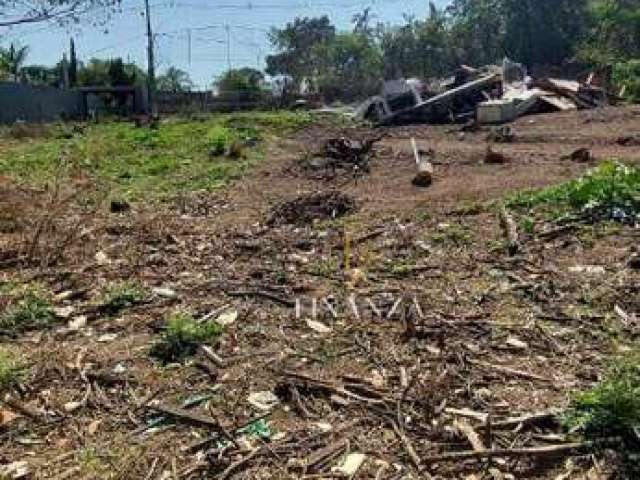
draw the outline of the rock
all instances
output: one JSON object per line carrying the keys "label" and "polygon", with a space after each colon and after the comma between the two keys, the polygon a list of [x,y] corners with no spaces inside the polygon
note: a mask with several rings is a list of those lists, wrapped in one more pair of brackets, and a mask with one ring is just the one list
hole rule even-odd
{"label": "rock", "polygon": [[635,252],[637,253],[633,253],[629,259],[627,264],[629,268],[636,270],[640,270],[640,253]]}

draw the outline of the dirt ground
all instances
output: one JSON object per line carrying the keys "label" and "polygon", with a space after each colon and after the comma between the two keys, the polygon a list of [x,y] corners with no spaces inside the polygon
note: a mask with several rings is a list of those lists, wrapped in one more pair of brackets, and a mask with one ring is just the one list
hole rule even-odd
{"label": "dirt ground", "polygon": [[[85,215],[79,210],[54,212],[57,231],[78,226],[58,264],[44,269],[10,262],[11,229],[4,228],[0,278],[4,282],[38,282],[59,299],[56,304],[88,319],[86,326],[71,330],[63,318],[56,327],[0,340],[29,363],[28,372],[8,409],[20,416],[0,425],[0,464],[25,461],[31,478],[252,479],[341,478],[336,468],[348,453],[363,453],[365,458],[352,479],[574,479],[625,478],[611,449],[596,455],[579,449],[516,455],[514,449],[563,446],[574,440],[550,414],[566,408],[574,392],[587,388],[600,378],[610,357],[633,346],[638,326],[615,312],[640,313],[640,274],[626,265],[633,246],[640,244],[639,228],[616,224],[573,224],[564,229],[545,217],[536,218],[533,232],[520,232],[521,250],[513,256],[507,251],[495,204],[510,193],[555,184],[578,176],[601,160],[613,158],[640,164],[640,146],[618,146],[618,137],[640,133],[640,107],[627,107],[523,117],[513,124],[514,141],[491,146],[510,160],[502,165],[484,164],[488,131],[462,132],[455,126],[402,126],[373,131],[358,127],[349,136],[382,134],[367,174],[319,178],[300,165],[330,137],[344,132],[328,126],[310,127],[270,145],[264,161],[231,187],[214,195],[191,194],[161,205],[134,204],[128,212]],[[189,311],[197,318],[230,310],[239,314],[211,347],[220,360],[201,353],[185,362],[163,366],[148,355],[168,312]],[[273,207],[303,194],[336,189],[354,199],[355,213],[304,224],[266,224]],[[109,283],[136,280],[149,292],[143,301],[114,315],[103,315],[94,305]],[[11,208],[23,215],[43,215],[39,195],[4,179],[0,191],[4,212]],[[433,185],[423,190],[410,184],[416,168],[410,143],[413,136],[421,150],[431,150],[435,171]],[[480,447],[510,450],[489,458],[437,458],[442,454],[473,450]],[[270,431],[263,438],[237,430],[263,418]],[[580,148],[589,148],[596,160],[582,164],[563,158]],[[522,422],[512,419],[540,412],[550,415]],[[312,319],[312,299],[317,299],[317,315]],[[357,315],[347,299],[358,301]]]}

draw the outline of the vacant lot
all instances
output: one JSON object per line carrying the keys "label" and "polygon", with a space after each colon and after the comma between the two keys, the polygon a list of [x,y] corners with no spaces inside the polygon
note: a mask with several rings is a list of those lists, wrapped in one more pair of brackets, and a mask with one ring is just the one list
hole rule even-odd
{"label": "vacant lot", "polygon": [[[27,469],[32,478],[247,478],[328,478],[352,475],[356,478],[539,479],[634,478],[632,426],[640,422],[637,344],[639,305],[640,109],[628,107],[527,117],[514,122],[508,143],[497,143],[490,128],[467,132],[451,126],[410,126],[373,129],[307,113],[252,113],[192,119],[167,119],[152,127],[120,123],[10,127],[3,130],[0,148],[0,389],[7,398],[0,406],[0,465]],[[376,138],[367,167],[352,169],[321,160],[326,140],[343,136],[356,140]],[[426,189],[411,185],[416,168],[410,138],[434,166],[433,184]],[[488,149],[504,157],[502,163],[486,163]]]}

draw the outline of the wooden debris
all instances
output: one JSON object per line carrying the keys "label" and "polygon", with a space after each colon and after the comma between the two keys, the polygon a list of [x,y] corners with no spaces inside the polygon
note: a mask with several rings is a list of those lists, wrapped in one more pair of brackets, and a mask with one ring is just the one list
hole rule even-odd
{"label": "wooden debris", "polygon": [[497,165],[509,163],[509,159],[503,153],[496,152],[492,149],[490,145],[488,145],[486,151],[484,159],[484,163],[488,164]]}
{"label": "wooden debris", "polygon": [[208,359],[213,363],[220,368],[226,368],[226,362],[219,355],[215,353],[211,347],[204,345],[199,346],[199,351]]}
{"label": "wooden debris", "polygon": [[187,411],[187,410],[175,407],[171,407],[159,404],[152,404],[145,407],[148,409],[156,411],[181,422],[197,426],[212,428],[218,430],[220,429],[220,425],[218,421],[213,418],[200,415]]}
{"label": "wooden debris", "polygon": [[513,458],[531,456],[554,456],[592,447],[592,442],[576,442],[571,443],[555,445],[525,448],[503,449],[495,449],[479,451],[474,450],[455,452],[450,452],[437,455],[432,455],[422,458],[423,463],[433,463],[443,461],[454,461],[468,459],[482,459],[492,457],[509,457]]}
{"label": "wooden debris", "polygon": [[454,427],[464,435],[472,446],[475,451],[485,451],[486,448],[477,432],[474,429],[467,421],[463,420],[456,420],[454,423]]}
{"label": "wooden debris", "polygon": [[411,144],[416,164],[417,172],[412,181],[413,185],[419,187],[429,187],[433,182],[434,166],[426,159],[421,157],[420,153],[418,150],[415,139],[411,137]]}
{"label": "wooden debris", "polygon": [[499,365],[491,364],[486,362],[473,360],[468,360],[473,364],[478,366],[496,371],[507,375],[512,376],[518,377],[526,379],[550,383],[553,382],[551,379],[544,377],[531,373]]}
{"label": "wooden debris", "polygon": [[2,402],[14,411],[19,413],[26,417],[36,421],[40,421],[43,419],[41,413],[34,409],[26,405],[14,398],[9,395],[6,395]]}
{"label": "wooden debris", "polygon": [[404,448],[411,460],[415,467],[419,469],[421,465],[420,457],[417,454],[411,442],[407,436],[403,433],[395,422],[392,422],[392,426],[396,434],[401,440]]}
{"label": "wooden debris", "polygon": [[517,417],[492,422],[492,427],[497,429],[504,428],[521,426],[532,425],[538,423],[555,420],[561,412],[560,410],[550,410],[550,411],[528,414]]}
{"label": "wooden debris", "polygon": [[518,236],[517,225],[513,218],[507,211],[504,206],[499,210],[500,223],[507,241],[507,247],[510,254],[513,255],[519,251],[520,247]]}

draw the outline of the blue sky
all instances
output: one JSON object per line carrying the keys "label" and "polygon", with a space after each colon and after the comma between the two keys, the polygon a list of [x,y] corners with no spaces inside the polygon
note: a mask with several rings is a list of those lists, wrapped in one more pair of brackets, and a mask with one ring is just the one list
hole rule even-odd
{"label": "blue sky", "polygon": [[[351,16],[370,6],[377,20],[393,24],[402,22],[403,14],[412,14],[423,18],[428,10],[428,0],[174,0],[152,0],[152,21],[157,37],[157,65],[160,72],[172,65],[187,71],[200,89],[209,86],[217,75],[226,70],[228,65],[227,48],[232,67],[250,66],[263,69],[265,56],[271,52],[266,34],[270,27],[283,25],[297,16],[318,16],[326,14],[339,29],[349,29]],[[83,61],[93,57],[122,57],[145,67],[146,55],[145,20],[143,14],[143,0],[122,0],[122,11],[103,27],[90,26],[92,14],[86,13],[80,26],[62,28],[53,24],[36,24],[0,30],[0,38],[5,46],[12,40],[31,47],[27,63],[48,65],[56,63],[68,49],[70,36],[74,37],[79,58]],[[436,0],[436,4],[445,5],[448,0]]]}

